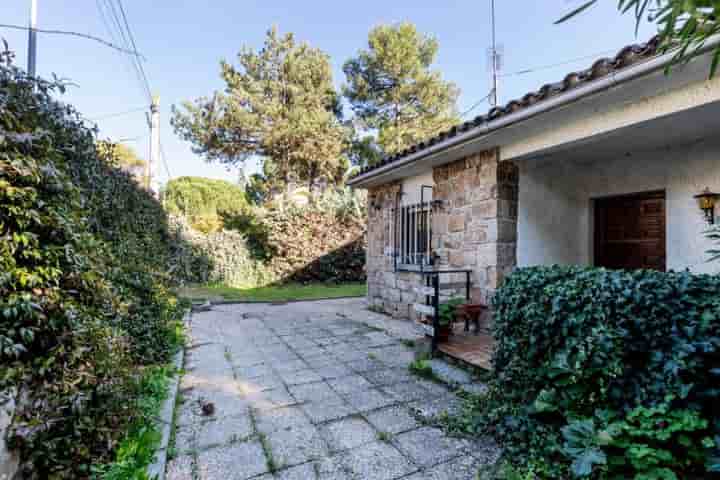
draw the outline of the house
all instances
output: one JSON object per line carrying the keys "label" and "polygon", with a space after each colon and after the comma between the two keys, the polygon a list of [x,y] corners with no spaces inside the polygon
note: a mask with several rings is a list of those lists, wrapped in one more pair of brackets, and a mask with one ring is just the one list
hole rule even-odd
{"label": "house", "polygon": [[673,64],[674,52],[659,54],[657,39],[622,49],[614,58],[597,60],[589,69],[568,74],[563,80],[539,89],[360,171],[348,184],[368,190],[368,297],[371,305],[397,317],[416,317],[415,304],[423,303],[427,294],[422,288],[426,270],[458,270],[448,282],[462,282],[468,270],[471,282],[469,294],[474,302],[488,303],[496,289],[514,268],[534,265],[573,264],[635,269],[640,268],[718,272],[719,263],[708,263],[706,252],[712,245],[703,235],[710,220],[699,207],[696,196],[705,190],[720,191],[720,74],[708,80],[713,49],[720,43],[715,36],[686,63],[672,66],[670,75],[664,69]]}

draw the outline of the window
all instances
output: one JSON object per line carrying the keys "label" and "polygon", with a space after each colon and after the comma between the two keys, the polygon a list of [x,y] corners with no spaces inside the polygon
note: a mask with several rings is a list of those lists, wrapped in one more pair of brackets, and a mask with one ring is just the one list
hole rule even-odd
{"label": "window", "polygon": [[432,265],[432,248],[431,244],[432,234],[432,211],[429,203],[402,206],[396,213],[397,234],[395,240],[395,250],[398,260],[398,264],[405,265]]}

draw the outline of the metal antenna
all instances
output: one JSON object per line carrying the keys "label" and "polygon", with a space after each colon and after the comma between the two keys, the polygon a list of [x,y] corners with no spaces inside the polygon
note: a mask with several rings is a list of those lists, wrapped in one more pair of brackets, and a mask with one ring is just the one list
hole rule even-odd
{"label": "metal antenna", "polygon": [[35,77],[36,73],[37,51],[37,0],[31,0],[30,5],[30,16],[28,34],[28,63],[27,72],[30,77]]}
{"label": "metal antenna", "polygon": [[490,55],[491,69],[491,79],[492,89],[490,97],[490,102],[493,107],[497,106],[499,101],[498,88],[498,72],[500,60],[498,54],[498,50],[496,42],[496,25],[495,4],[495,0],[490,0],[491,6],[491,19],[492,43]]}

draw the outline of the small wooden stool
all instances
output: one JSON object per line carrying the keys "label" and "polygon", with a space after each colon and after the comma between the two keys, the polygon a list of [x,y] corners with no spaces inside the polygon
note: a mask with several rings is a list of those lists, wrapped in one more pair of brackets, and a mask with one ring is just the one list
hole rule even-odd
{"label": "small wooden stool", "polygon": [[479,334],[480,324],[480,315],[488,309],[487,305],[481,304],[464,304],[456,307],[456,314],[458,319],[464,319],[464,330],[469,333],[470,329],[470,322],[472,321],[475,326],[475,335]]}

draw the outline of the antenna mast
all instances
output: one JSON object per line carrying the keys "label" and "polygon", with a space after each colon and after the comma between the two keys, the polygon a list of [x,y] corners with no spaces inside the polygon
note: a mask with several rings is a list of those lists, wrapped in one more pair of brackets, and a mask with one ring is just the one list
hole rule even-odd
{"label": "antenna mast", "polygon": [[501,60],[496,41],[496,25],[495,0],[490,0],[491,5],[491,18],[492,44],[490,54],[491,80],[491,84],[492,88],[490,98],[491,107],[496,107],[499,102],[499,94],[498,89],[499,85],[498,76],[498,71],[500,67]]}

